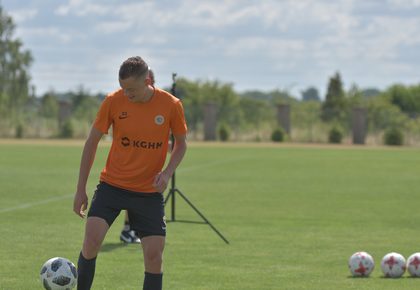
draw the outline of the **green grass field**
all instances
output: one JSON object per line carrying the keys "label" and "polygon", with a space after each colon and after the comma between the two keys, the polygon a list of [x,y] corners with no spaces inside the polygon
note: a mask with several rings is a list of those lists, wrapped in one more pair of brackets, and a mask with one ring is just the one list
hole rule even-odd
{"label": "green grass field", "polygon": [[[177,174],[177,185],[225,236],[231,243],[227,245],[206,225],[186,223],[169,223],[164,259],[164,289],[177,290],[223,290],[306,289],[319,290],[356,289],[377,290],[419,289],[420,278],[383,279],[380,268],[380,260],[387,252],[396,251],[407,257],[420,249],[419,202],[420,174],[420,150],[412,148],[351,148],[272,145],[244,146],[196,145],[192,144]],[[22,142],[21,144],[0,144],[0,290],[42,289],[38,276],[42,264],[51,257],[64,256],[76,264],[83,237],[84,221],[72,213],[72,197],[76,184],[82,145],[60,145]],[[138,245],[124,245],[119,242],[119,233],[123,223],[121,214],[108,234],[98,259],[93,289],[141,289],[143,270],[142,254]],[[357,279],[348,277],[347,261],[351,254],[362,249],[368,252],[375,258],[376,268],[370,278]],[[104,145],[99,149],[89,183],[90,193],[95,188],[100,170],[105,163],[108,146]],[[199,217],[178,197],[176,217],[183,220],[200,221]]]}

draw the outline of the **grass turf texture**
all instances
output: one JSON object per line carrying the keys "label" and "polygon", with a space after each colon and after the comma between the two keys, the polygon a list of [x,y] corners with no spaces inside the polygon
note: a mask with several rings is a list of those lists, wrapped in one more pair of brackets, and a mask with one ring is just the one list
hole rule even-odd
{"label": "grass turf texture", "polygon": [[[169,223],[164,259],[164,288],[173,290],[302,289],[391,289],[417,289],[420,284],[420,279],[408,278],[407,273],[402,279],[383,279],[379,262],[387,252],[396,251],[407,257],[420,250],[418,222],[420,218],[418,206],[420,158],[419,150],[411,148],[328,148],[280,146],[212,146],[192,144],[182,165],[177,172],[177,185],[207,217],[232,243],[227,245],[206,225],[183,223]],[[38,276],[42,264],[51,257],[64,256],[76,264],[83,237],[84,222],[72,212],[72,197],[76,183],[82,147],[76,143],[71,146],[34,143],[4,144],[0,144],[0,289],[42,289]],[[123,222],[120,214],[107,236],[98,259],[93,289],[140,289],[143,275],[142,255],[138,245],[124,245],[119,242],[119,234]],[[376,268],[370,278],[350,278],[346,263],[351,254],[364,249],[374,257]],[[109,147],[105,145],[99,148],[88,186],[91,196]],[[178,196],[176,218],[186,220],[201,220]],[[166,215],[170,218],[170,207]]]}

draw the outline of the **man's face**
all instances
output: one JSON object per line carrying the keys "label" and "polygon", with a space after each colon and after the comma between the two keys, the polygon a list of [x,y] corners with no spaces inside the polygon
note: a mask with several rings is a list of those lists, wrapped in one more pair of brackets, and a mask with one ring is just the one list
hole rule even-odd
{"label": "man's face", "polygon": [[130,77],[126,79],[120,79],[119,81],[120,85],[123,90],[125,96],[132,102],[147,102],[148,100],[147,90],[148,86],[148,82],[146,77]]}

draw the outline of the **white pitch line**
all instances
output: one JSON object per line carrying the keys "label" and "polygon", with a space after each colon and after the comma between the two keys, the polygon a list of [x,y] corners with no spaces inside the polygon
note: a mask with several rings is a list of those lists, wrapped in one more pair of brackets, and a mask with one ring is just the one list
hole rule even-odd
{"label": "white pitch line", "polygon": [[24,209],[39,205],[46,204],[52,202],[61,200],[69,198],[74,196],[72,193],[71,195],[67,195],[50,198],[42,200],[37,202],[21,204],[21,205],[15,207],[11,207],[2,209],[0,209],[0,214],[13,211],[18,210]]}
{"label": "white pitch line", "polygon": [[[69,194],[71,195],[66,195],[45,199],[37,202],[29,203],[22,204],[18,206],[1,209],[0,210],[0,214],[28,208],[53,202],[70,198],[74,196],[74,194]],[[245,158],[238,158],[234,159],[229,159],[216,161],[189,167],[183,168],[178,169],[177,172],[181,172],[182,173],[199,169],[211,167],[240,160],[247,159]]]}

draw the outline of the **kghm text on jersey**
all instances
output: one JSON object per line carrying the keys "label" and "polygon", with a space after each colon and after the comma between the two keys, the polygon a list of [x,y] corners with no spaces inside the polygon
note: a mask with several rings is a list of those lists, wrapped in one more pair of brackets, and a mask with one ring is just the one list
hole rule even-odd
{"label": "kghm text on jersey", "polygon": [[122,137],[121,140],[121,144],[125,147],[132,146],[137,148],[150,149],[158,149],[162,148],[163,142],[154,142],[139,140],[131,140],[127,137]]}

